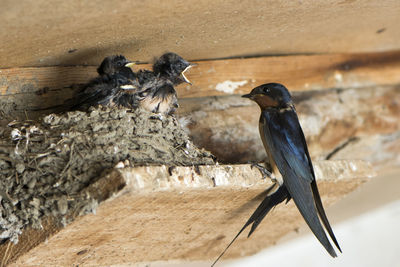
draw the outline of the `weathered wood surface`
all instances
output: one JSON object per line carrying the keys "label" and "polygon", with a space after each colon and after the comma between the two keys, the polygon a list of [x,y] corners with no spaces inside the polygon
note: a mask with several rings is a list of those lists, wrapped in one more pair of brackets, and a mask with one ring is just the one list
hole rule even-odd
{"label": "weathered wood surface", "polygon": [[87,64],[94,65],[108,54],[123,53],[135,60],[148,61],[167,50],[176,52],[189,59],[211,59],[250,55],[276,55],[300,53],[337,53],[383,51],[400,49],[400,6],[398,0],[381,0],[358,1],[349,0],[255,1],[173,0],[169,1],[149,0],[145,2],[138,0],[81,1],[77,0],[64,1],[56,0],[19,1],[3,0],[0,15],[0,38],[1,42],[0,55],[0,68],[22,66],[78,65]]}
{"label": "weathered wood surface", "polygon": [[[179,98],[188,98],[248,93],[255,86],[269,82],[280,82],[284,84],[292,91],[316,90],[334,88],[364,87],[368,86],[400,84],[400,51],[380,53],[316,55],[269,57],[200,61],[198,66],[190,70],[188,77],[193,81],[193,86],[187,85],[182,85],[177,88]],[[85,66],[68,67],[56,66],[54,67],[0,69],[0,103],[3,107],[1,116],[9,118],[24,117],[35,118],[43,113],[49,113],[55,109],[46,109],[46,108],[62,104],[64,100],[70,98],[79,87],[78,84],[86,83],[92,78],[96,76],[96,66]],[[149,65],[139,65],[134,68],[149,68]]]}
{"label": "weathered wood surface", "polygon": [[[0,253],[3,257],[2,263],[15,262],[9,266],[74,266],[79,265],[98,266],[167,260],[212,260],[217,256],[242,225],[263,197],[262,193],[272,182],[268,179],[263,180],[259,171],[249,165],[222,165],[218,166],[181,167],[171,168],[161,166],[128,168],[115,170],[88,187],[83,193],[95,195],[98,200],[108,199],[100,204],[95,214],[78,217],[74,222],[65,228],[53,222],[43,224],[43,229],[25,231],[18,245],[7,243],[0,246]],[[325,206],[329,206],[357,187],[375,174],[370,165],[362,161],[320,161],[314,163],[319,186]],[[249,255],[273,244],[284,235],[295,230],[302,224],[302,219],[292,202],[287,205],[280,205],[273,211],[249,240],[243,235],[227,254],[226,258]],[[47,241],[37,246],[37,243],[43,242],[46,237]],[[55,231],[60,231],[52,236]]]}

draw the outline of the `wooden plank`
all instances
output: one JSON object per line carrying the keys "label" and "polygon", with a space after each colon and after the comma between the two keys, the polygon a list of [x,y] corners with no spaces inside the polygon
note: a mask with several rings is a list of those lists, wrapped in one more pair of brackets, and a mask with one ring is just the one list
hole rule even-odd
{"label": "wooden plank", "polygon": [[245,94],[258,85],[270,82],[278,82],[286,85],[289,90],[293,91],[316,90],[335,88],[361,87],[373,85],[394,84],[400,83],[400,50],[395,52],[360,54],[305,55],[293,56],[249,58],[245,59],[233,59],[199,62],[198,68],[190,72],[188,76],[193,80],[194,87],[187,86],[179,91],[179,97],[199,97],[216,95],[239,94]]}
{"label": "wooden plank", "polygon": [[[237,94],[242,94],[248,92],[255,86],[269,82],[280,82],[286,85],[291,91],[308,90],[317,90],[331,88],[343,88],[393,84],[400,84],[400,51],[393,52],[356,54],[307,55],[299,56],[266,57],[202,61],[197,62],[199,65],[191,70],[187,77],[193,81],[193,86],[187,85],[182,85],[177,88],[179,98],[185,98]],[[31,111],[63,103],[63,101],[71,96],[77,88],[77,84],[86,83],[96,75],[95,66],[85,66],[69,67],[57,66],[53,67],[0,69],[0,104],[13,105],[10,109],[3,109],[7,114],[7,110],[21,114],[26,110],[32,118],[41,112],[31,112]],[[149,68],[149,65],[139,65],[139,68]]]}
{"label": "wooden plank", "polygon": [[[82,193],[87,194],[98,192],[95,196],[99,201],[106,195],[107,200],[100,204],[95,214],[78,217],[71,225],[63,229],[58,226],[44,224],[44,229],[23,232],[21,240],[30,240],[16,245],[8,243],[0,245],[0,252],[7,250],[7,257],[3,257],[3,264],[15,262],[9,266],[74,266],[78,265],[101,266],[176,259],[183,260],[214,259],[240,227],[259,202],[263,192],[272,182],[268,179],[262,179],[260,172],[248,165],[229,165],[167,168],[167,166],[156,166],[119,169],[100,179]],[[375,175],[370,165],[362,161],[321,161],[315,163],[316,173],[324,203],[329,206],[356,188],[370,177]],[[272,244],[286,234],[293,231],[302,224],[302,220],[293,203],[278,206],[249,241],[243,235],[227,254],[227,258],[252,254]],[[37,238],[52,227],[60,231],[35,248]],[[209,223],[212,217],[212,228]]]}
{"label": "wooden plank", "polygon": [[122,53],[136,60],[147,61],[167,50],[174,51],[190,59],[210,59],[249,55],[276,55],[302,53],[338,53],[384,51],[400,49],[400,6],[397,0],[381,0],[358,1],[349,0],[255,1],[173,0],[167,1],[149,0],[144,3],[140,0],[115,0],[91,2],[75,0],[49,2],[45,0],[29,1],[17,1],[3,0],[0,21],[0,39],[2,44],[0,50],[0,67],[68,65],[95,64],[108,54]]}

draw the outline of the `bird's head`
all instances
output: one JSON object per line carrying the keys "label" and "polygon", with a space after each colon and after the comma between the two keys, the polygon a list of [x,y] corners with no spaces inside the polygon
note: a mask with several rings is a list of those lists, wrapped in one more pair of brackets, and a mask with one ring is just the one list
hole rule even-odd
{"label": "bird's head", "polygon": [[135,64],[135,62],[130,61],[126,59],[123,55],[112,55],[114,56],[109,56],[104,59],[98,68],[97,71],[100,75],[113,75],[118,72],[124,69],[125,68],[129,68]]}
{"label": "bird's head", "polygon": [[292,105],[292,101],[291,96],[289,92],[286,87],[281,84],[277,83],[268,83],[255,88],[248,94],[243,95],[242,97],[248,98],[256,102],[262,109],[273,108],[277,109],[286,108]]}
{"label": "bird's head", "polygon": [[191,84],[190,80],[185,76],[185,72],[193,66],[197,64],[190,63],[175,53],[170,52],[163,54],[160,58],[156,60],[153,66],[153,70],[155,74],[165,78],[171,81],[175,85],[185,82]]}

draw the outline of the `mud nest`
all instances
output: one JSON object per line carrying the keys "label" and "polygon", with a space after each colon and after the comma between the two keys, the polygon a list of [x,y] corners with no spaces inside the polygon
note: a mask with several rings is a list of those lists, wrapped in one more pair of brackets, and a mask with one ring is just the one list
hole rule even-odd
{"label": "mud nest", "polygon": [[96,181],[106,169],[112,168],[120,161],[129,161],[132,166],[163,164],[173,166],[179,165],[184,166],[214,164],[214,158],[209,152],[196,148],[173,116],[160,116],[140,109],[133,111],[125,109],[110,109],[104,108],[91,108],[88,112],[75,111],[59,115],[51,114],[38,121],[13,122],[6,128],[0,129],[0,230],[0,240],[18,242],[18,236],[26,225],[40,228],[42,216],[52,215],[63,224],[69,223],[67,214],[83,214],[93,211],[97,205],[97,201],[87,196],[80,194],[87,186]]}

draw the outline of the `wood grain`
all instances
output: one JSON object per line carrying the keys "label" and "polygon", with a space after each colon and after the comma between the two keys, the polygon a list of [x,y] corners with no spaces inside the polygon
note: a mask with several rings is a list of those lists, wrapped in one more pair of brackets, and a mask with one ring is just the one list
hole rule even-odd
{"label": "wood grain", "polygon": [[[194,87],[186,86],[186,90],[180,89],[179,97],[198,97],[214,95],[239,94],[245,94],[258,85],[270,82],[278,82],[284,84],[291,91],[317,90],[337,88],[362,87],[372,85],[393,84],[400,83],[400,51],[395,52],[360,54],[339,54],[268,57],[241,59],[233,59],[199,62],[198,69],[194,69],[188,76],[193,80]],[[244,84],[229,92],[223,92],[223,82],[240,82]]]}
{"label": "wood grain", "polygon": [[[188,78],[193,82],[193,86],[185,84],[177,88],[179,98],[187,98],[247,93],[256,86],[268,82],[279,82],[285,84],[291,91],[316,90],[335,88],[364,87],[363,86],[396,84],[400,83],[400,51],[389,52],[357,54],[337,54],[269,57],[200,61],[198,66],[191,69]],[[92,78],[96,76],[95,66],[84,66],[68,67],[57,66],[53,67],[0,69],[0,101],[13,107],[8,109],[3,109],[4,113],[11,112],[21,115],[26,110],[32,118],[42,112],[36,110],[62,104],[64,100],[70,98],[78,88],[78,84],[86,83]],[[139,65],[135,68],[149,68],[149,65]],[[50,113],[51,109],[43,112]]]}
{"label": "wood grain", "polygon": [[0,67],[7,67],[97,64],[104,56],[121,53],[135,60],[146,62],[166,51],[176,52],[191,60],[224,58],[254,55],[275,55],[309,53],[334,53],[386,51],[400,49],[400,6],[398,0],[373,0],[365,1],[343,0],[257,1],[173,0],[169,1],[151,0],[146,1],[136,0],[83,1],[75,0],[66,1],[56,0],[50,2],[45,0],[23,1],[1,0],[2,6],[0,21]]}

